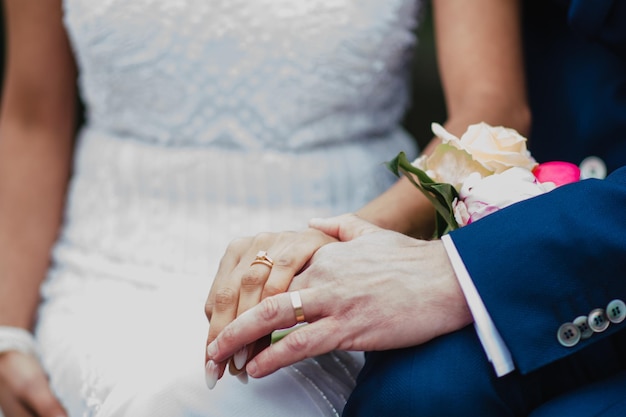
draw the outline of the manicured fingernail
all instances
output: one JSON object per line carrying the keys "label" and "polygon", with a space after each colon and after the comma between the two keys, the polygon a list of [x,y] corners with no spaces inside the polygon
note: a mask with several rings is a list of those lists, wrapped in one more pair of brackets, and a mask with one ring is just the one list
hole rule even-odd
{"label": "manicured fingernail", "polygon": [[235,353],[233,357],[233,361],[235,366],[237,370],[241,370],[245,367],[247,359],[248,359],[248,351],[247,346],[244,346],[244,347]]}
{"label": "manicured fingernail", "polygon": [[209,360],[206,365],[205,370],[205,378],[206,384],[209,389],[213,389],[217,382],[219,374],[218,366],[213,360]]}
{"label": "manicured fingernail", "polygon": [[245,371],[240,373],[236,376],[241,383],[246,384],[248,383],[248,375]]}
{"label": "manicured fingernail", "polygon": [[207,346],[207,355],[211,358],[215,357],[218,352],[217,343],[214,341]]}

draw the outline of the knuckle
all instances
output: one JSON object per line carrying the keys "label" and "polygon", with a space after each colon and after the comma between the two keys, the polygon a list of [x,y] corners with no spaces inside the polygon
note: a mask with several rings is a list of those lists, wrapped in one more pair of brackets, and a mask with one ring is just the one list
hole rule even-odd
{"label": "knuckle", "polygon": [[250,289],[251,288],[255,288],[261,286],[265,283],[267,275],[264,271],[259,270],[260,268],[249,269],[242,277],[241,280],[241,284],[242,288]]}
{"label": "knuckle", "polygon": [[271,297],[269,298],[265,298],[259,305],[259,314],[261,318],[266,321],[274,320],[279,314],[280,309],[277,301],[275,297]]}
{"label": "knuckle", "polygon": [[308,338],[305,332],[299,331],[294,331],[284,339],[286,349],[295,354],[301,353],[307,349],[308,343]]}
{"label": "knuckle", "polygon": [[226,326],[220,333],[219,338],[221,343],[225,343],[227,345],[231,345],[233,342],[236,336],[236,334],[232,327],[233,326]]}
{"label": "knuckle", "polygon": [[226,308],[236,303],[238,299],[238,293],[231,288],[226,287],[219,289],[216,293],[214,306],[213,310],[217,310],[221,311]]}
{"label": "knuckle", "polygon": [[[296,262],[293,256],[285,255],[281,255],[281,256],[275,259],[274,260],[274,268],[280,268],[284,269],[291,270],[295,268],[294,266]],[[291,247],[291,251],[296,252],[298,248],[296,243]]]}

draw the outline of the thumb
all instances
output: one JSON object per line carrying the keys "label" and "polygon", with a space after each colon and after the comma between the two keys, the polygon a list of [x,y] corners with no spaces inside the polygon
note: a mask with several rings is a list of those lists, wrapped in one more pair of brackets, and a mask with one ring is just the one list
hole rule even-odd
{"label": "thumb", "polygon": [[351,213],[329,218],[314,218],[309,221],[309,226],[337,239],[344,242],[352,240],[367,234],[373,233],[382,229],[372,224],[352,213]]}

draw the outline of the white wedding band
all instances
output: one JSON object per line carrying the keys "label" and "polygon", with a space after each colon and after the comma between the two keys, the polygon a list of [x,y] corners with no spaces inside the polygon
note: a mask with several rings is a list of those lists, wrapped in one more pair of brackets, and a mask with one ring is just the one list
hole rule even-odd
{"label": "white wedding band", "polygon": [[297,324],[301,323],[306,321],[304,315],[302,302],[299,291],[293,291],[289,293],[291,302],[294,312]]}

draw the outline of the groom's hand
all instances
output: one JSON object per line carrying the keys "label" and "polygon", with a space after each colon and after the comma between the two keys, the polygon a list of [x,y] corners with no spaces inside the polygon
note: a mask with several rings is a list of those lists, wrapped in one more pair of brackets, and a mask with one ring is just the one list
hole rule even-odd
{"label": "groom's hand", "polygon": [[[298,328],[260,353],[248,363],[246,370],[252,377],[262,377],[299,360],[336,350],[383,350],[418,345],[440,335],[459,329],[472,321],[466,302],[441,242],[415,240],[404,235],[381,229],[352,215],[326,220],[317,220],[310,224],[348,242],[328,244],[317,251],[308,268],[298,275],[289,287],[289,291],[298,291],[304,318],[309,324]],[[266,298],[225,327],[208,348],[207,358],[216,362],[224,361],[242,347],[275,330],[296,325],[297,312],[291,294],[285,293]]]}

